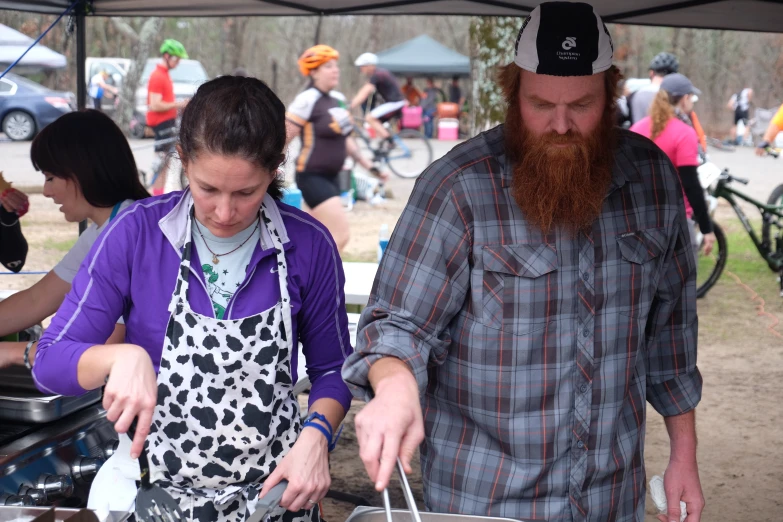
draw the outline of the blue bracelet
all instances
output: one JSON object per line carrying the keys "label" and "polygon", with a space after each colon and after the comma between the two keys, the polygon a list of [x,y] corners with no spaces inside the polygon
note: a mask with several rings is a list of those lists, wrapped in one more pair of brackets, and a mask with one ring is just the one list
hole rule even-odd
{"label": "blue bracelet", "polygon": [[[319,430],[327,439],[328,451],[330,452],[334,450],[341,434],[342,430],[342,425],[340,428],[336,436],[335,436],[330,422],[322,415],[316,412],[313,412],[308,416],[303,425],[303,427],[313,427]],[[326,424],[326,427],[318,423],[313,422],[315,419]]]}

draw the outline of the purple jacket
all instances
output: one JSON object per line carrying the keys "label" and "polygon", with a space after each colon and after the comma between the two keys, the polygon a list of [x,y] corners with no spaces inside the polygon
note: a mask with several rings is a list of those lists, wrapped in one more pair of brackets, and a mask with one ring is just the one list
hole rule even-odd
{"label": "purple jacket", "polygon": [[[144,347],[148,351],[157,372],[169,315],[168,308],[176,280],[184,239],[190,193],[185,191],[147,199],[134,203],[118,215],[98,238],[73,281],[71,289],[39,343],[32,375],[41,391],[65,395],[78,395],[86,392],[77,382],[77,365],[82,353],[93,345],[105,343],[120,316],[126,323],[126,342]],[[283,241],[288,267],[288,283],[292,306],[292,335],[301,342],[311,384],[310,403],[325,396],[339,401],[347,411],[350,405],[351,394],[341,378],[340,369],[347,355],[351,353],[344,294],[344,274],[339,254],[327,229],[306,213],[267,197],[265,203],[278,206],[279,214],[269,212]],[[257,314],[274,306],[280,296],[274,249],[266,227],[262,227],[262,245],[257,245],[248,269],[251,276],[235,294],[226,309],[226,319],[237,319]],[[214,317],[214,312],[194,247],[188,299],[195,312]],[[298,351],[293,350],[291,366],[295,383]]]}

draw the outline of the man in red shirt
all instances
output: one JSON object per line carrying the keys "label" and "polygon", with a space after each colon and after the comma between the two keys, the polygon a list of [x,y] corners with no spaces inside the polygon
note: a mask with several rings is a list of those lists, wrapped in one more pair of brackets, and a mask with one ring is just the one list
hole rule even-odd
{"label": "man in red shirt", "polygon": [[160,49],[162,59],[150,76],[148,83],[148,95],[147,99],[148,109],[146,118],[147,124],[153,130],[156,143],[155,150],[158,154],[160,159],[159,173],[156,177],[152,187],[152,195],[159,195],[163,193],[168,165],[168,155],[175,147],[177,110],[182,108],[187,104],[187,100],[175,101],[174,86],[168,72],[177,67],[181,59],[187,59],[188,56],[183,45],[178,41],[171,39],[166,39]]}

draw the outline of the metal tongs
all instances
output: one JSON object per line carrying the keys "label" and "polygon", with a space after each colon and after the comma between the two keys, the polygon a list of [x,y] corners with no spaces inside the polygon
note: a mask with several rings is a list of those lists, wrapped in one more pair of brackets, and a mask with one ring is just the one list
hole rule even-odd
{"label": "metal tongs", "polygon": [[[422,522],[417,506],[400,458],[398,456],[397,461],[397,468],[405,499],[410,512],[412,522]],[[387,522],[392,522],[392,515],[389,496],[387,487],[382,493]]]}

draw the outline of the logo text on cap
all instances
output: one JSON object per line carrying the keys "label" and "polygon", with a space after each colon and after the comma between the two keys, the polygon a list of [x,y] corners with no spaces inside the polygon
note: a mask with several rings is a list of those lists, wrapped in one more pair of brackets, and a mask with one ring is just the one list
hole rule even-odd
{"label": "logo text on cap", "polygon": [[565,50],[569,50],[576,47],[576,37],[566,37],[562,44],[562,48]]}

